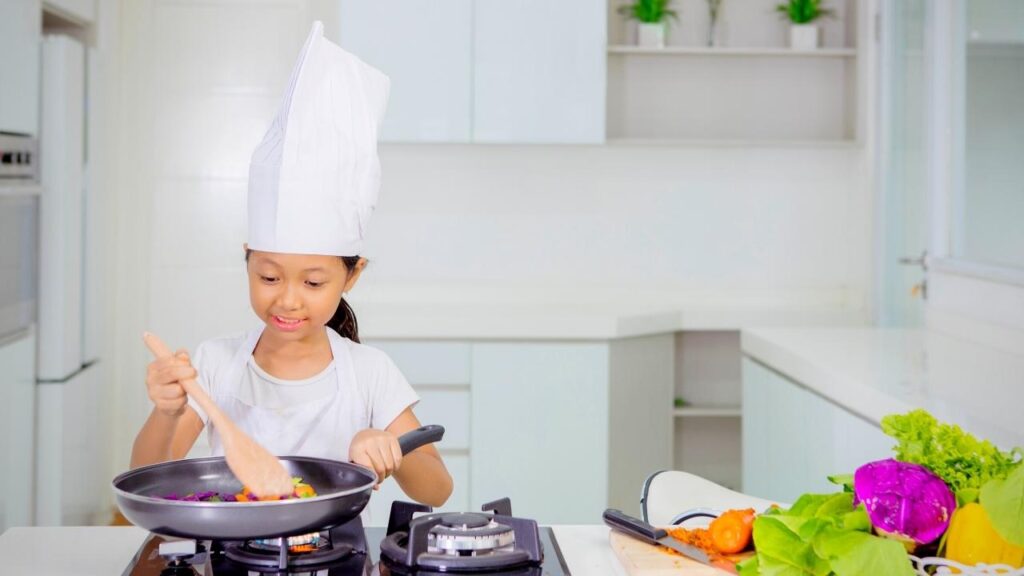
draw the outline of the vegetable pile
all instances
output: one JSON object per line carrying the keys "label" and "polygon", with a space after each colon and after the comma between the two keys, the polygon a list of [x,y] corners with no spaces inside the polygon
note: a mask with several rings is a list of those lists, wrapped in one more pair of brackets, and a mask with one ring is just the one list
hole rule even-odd
{"label": "vegetable pile", "polygon": [[302,482],[302,477],[291,477],[295,489],[291,495],[283,496],[257,497],[245,485],[238,493],[223,493],[212,491],[193,492],[183,496],[174,493],[160,497],[167,500],[205,502],[238,502],[284,500],[315,497],[317,494],[311,485]]}
{"label": "vegetable pile", "polygon": [[866,463],[852,475],[829,478],[844,488],[840,493],[803,495],[787,510],[772,508],[753,521],[753,540],[757,554],[737,567],[742,576],[849,576],[867,574],[916,575],[907,553],[942,556],[966,565],[987,564],[1018,568],[1024,566],[1024,466],[1020,447],[1004,453],[988,441],[981,441],[953,425],[941,423],[924,410],[916,410],[906,414],[888,416],[882,420],[882,430],[896,440],[895,458]]}
{"label": "vegetable pile", "polygon": [[675,539],[700,549],[712,556],[717,556],[735,554],[747,549],[751,543],[752,531],[755,514],[753,509],[727,510],[712,521],[708,528],[701,528],[689,529],[676,527],[668,530],[669,534]]}

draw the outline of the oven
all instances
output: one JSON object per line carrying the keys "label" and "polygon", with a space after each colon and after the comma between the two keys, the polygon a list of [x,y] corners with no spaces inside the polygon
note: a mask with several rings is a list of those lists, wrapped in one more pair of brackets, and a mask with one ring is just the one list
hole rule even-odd
{"label": "oven", "polygon": [[37,140],[31,137],[0,133],[0,343],[28,330],[36,321],[38,288],[37,284],[40,192]]}

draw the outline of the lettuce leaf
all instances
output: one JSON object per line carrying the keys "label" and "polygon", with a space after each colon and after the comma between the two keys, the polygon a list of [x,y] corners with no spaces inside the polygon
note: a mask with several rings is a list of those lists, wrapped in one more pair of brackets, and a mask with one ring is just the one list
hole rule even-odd
{"label": "lettuce leaf", "polygon": [[915,574],[904,548],[899,542],[875,536],[870,533],[871,525],[863,506],[854,507],[852,494],[847,492],[832,494],[809,494],[802,496],[788,511],[774,509],[756,518],[753,529],[756,556],[739,565],[740,575],[747,576],[852,576],[867,574],[882,574],[899,576]]}
{"label": "lettuce leaf", "polygon": [[1019,466],[1007,478],[991,480],[982,487],[980,497],[980,503],[987,513],[994,529],[1008,542],[1017,546],[1024,546],[1024,466]]}
{"label": "lettuce leaf", "polygon": [[1005,453],[988,441],[982,441],[963,431],[959,426],[941,423],[926,411],[918,409],[905,414],[885,416],[881,422],[882,431],[899,443],[894,449],[897,460],[924,465],[946,482],[957,496],[958,502],[962,505],[976,500],[980,490],[989,480],[1004,478],[1022,463],[1022,454],[1019,448]]}

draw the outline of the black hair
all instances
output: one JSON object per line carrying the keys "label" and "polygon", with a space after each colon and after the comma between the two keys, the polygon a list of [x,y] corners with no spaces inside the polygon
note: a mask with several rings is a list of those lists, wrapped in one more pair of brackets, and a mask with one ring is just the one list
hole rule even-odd
{"label": "black hair", "polygon": [[[335,330],[338,334],[355,342],[360,343],[358,332],[358,323],[354,312],[343,296],[339,302],[338,306],[331,319],[328,321],[327,326]],[[345,256],[339,257],[348,271],[353,272],[361,258],[358,256]],[[247,263],[252,250],[247,249],[245,257]]]}

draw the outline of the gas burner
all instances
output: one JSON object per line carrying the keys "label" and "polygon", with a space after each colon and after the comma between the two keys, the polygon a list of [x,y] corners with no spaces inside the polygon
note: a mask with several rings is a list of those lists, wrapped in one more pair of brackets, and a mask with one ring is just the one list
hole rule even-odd
{"label": "gas burner", "polygon": [[513,548],[515,540],[514,530],[509,526],[496,522],[488,515],[476,513],[455,513],[441,515],[439,524],[429,530],[427,543],[428,552],[458,556],[473,556],[490,553],[496,550],[508,551]]}
{"label": "gas burner", "polygon": [[[251,540],[243,543],[233,543],[225,546],[225,556],[238,564],[251,567],[276,569],[313,567],[327,565],[346,558],[354,552],[352,546],[342,543],[333,543],[326,533],[287,538],[288,543],[284,544],[284,538],[274,539]],[[285,545],[285,554],[281,553],[281,545]]]}
{"label": "gas burner", "polygon": [[421,505],[395,501],[392,507],[387,537],[381,543],[381,559],[390,572],[402,573],[419,572],[473,572],[505,570],[540,566],[543,561],[543,550],[536,521],[511,517],[511,505],[507,498],[484,506],[483,511],[491,513],[436,513],[413,518],[416,512],[430,512],[429,508]]}

